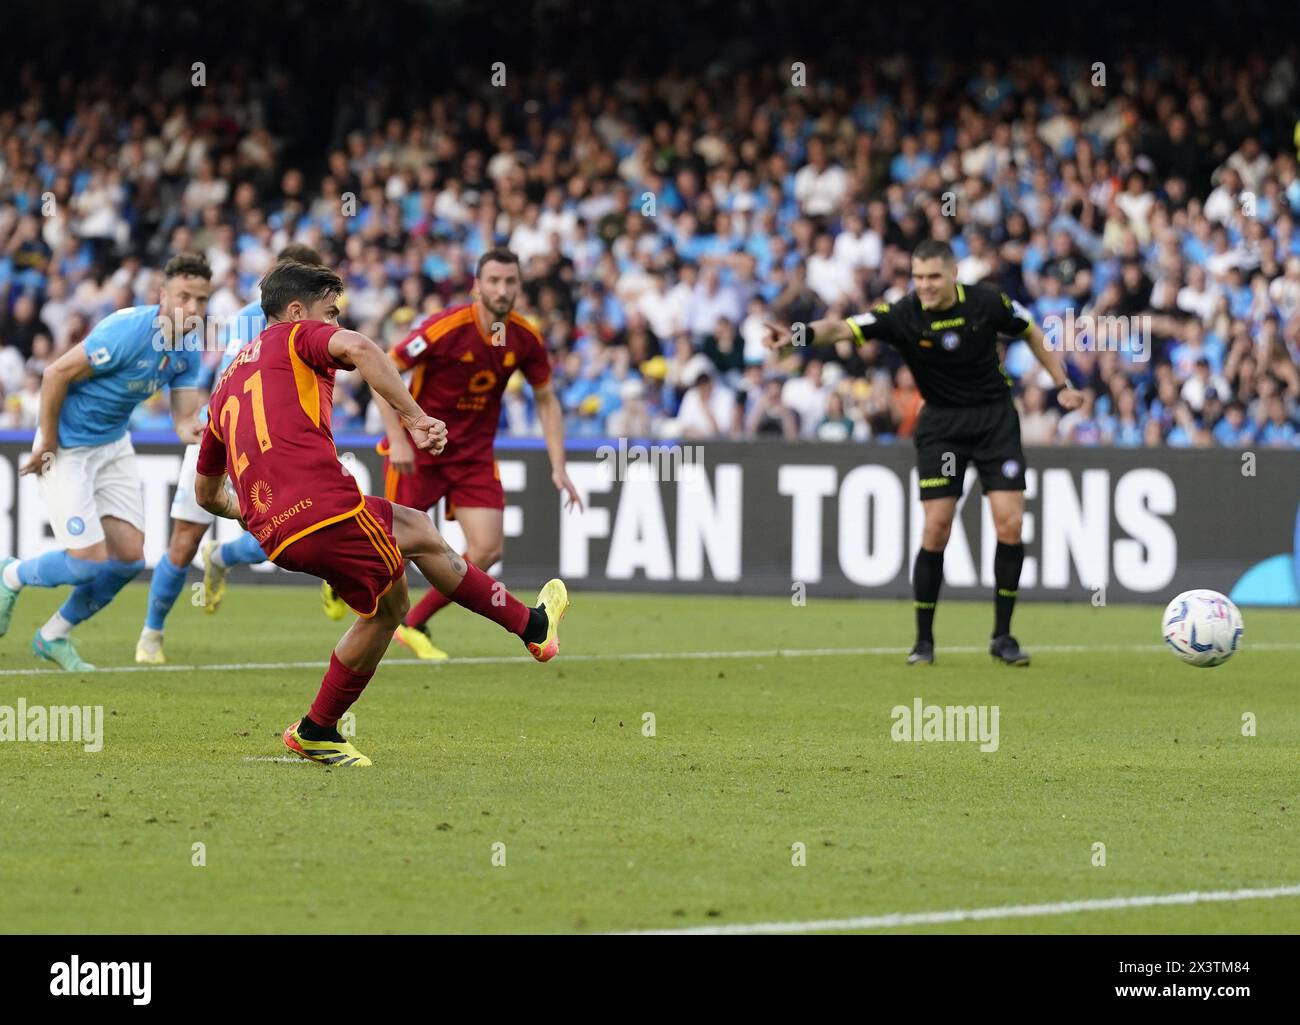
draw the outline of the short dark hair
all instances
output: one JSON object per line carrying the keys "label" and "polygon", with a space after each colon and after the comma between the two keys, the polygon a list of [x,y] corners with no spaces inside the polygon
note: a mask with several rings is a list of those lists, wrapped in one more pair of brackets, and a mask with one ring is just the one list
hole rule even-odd
{"label": "short dark hair", "polygon": [[190,276],[199,277],[205,280],[210,280],[212,275],[210,266],[204,255],[193,253],[181,253],[172,257],[166,264],[164,268],[164,279],[170,279],[177,276]]}
{"label": "short dark hair", "polygon": [[312,266],[324,266],[324,261],[319,252],[312,247],[301,243],[290,243],[280,250],[276,258],[276,263],[287,262],[294,262]]}
{"label": "short dark hair", "polygon": [[476,271],[476,277],[481,274],[484,266],[490,262],[496,262],[514,264],[517,268],[519,264],[519,257],[506,247],[497,247],[484,252],[477,262]]}
{"label": "short dark hair", "polygon": [[276,264],[261,280],[260,286],[262,310],[269,317],[279,317],[291,302],[300,301],[308,306],[343,292],[343,283],[338,274],[326,267],[290,261],[283,261]]}
{"label": "short dark hair", "polygon": [[952,264],[956,263],[954,253],[949,243],[930,238],[922,241],[916,246],[912,253],[912,260],[925,260],[939,258],[947,264]]}

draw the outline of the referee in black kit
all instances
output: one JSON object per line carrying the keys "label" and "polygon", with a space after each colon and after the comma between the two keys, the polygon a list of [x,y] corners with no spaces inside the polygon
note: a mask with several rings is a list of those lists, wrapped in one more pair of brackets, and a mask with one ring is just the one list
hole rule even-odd
{"label": "referee in black kit", "polygon": [[[913,571],[917,640],[907,660],[910,665],[934,663],[933,622],[943,576],[943,559],[968,462],[974,461],[995,522],[998,543],[994,559],[995,621],[989,653],[1007,665],[1028,666],[1029,657],[1009,631],[1024,557],[1021,534],[1024,505],[1025,469],[1018,414],[1011,397],[1013,382],[1002,366],[996,341],[999,335],[1024,338],[1058,387],[1057,402],[1068,411],[1080,405],[1084,397],[1071,387],[1058,357],[1045,347],[1042,333],[1025,308],[990,286],[957,284],[955,256],[947,243],[926,239],[912,252],[913,291],[895,304],[880,304],[868,312],[843,319],[822,319],[806,326],[804,344],[824,345],[852,339],[859,345],[876,338],[896,347],[910,370],[925,401],[914,437],[925,527]],[[778,349],[791,343],[791,328],[769,323],[768,347]]]}

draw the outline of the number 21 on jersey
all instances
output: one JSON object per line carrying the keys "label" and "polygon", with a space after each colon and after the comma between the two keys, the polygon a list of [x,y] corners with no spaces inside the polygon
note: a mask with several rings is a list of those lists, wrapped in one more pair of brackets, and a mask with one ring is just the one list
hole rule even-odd
{"label": "number 21 on jersey", "polygon": [[[241,476],[249,461],[247,454],[238,450],[236,436],[241,404],[238,396],[230,395],[222,406],[220,413],[220,419],[229,449],[236,479]],[[261,371],[257,370],[245,380],[243,392],[251,397],[254,428],[260,451],[264,453],[272,449],[272,441],[268,431],[263,399]]]}

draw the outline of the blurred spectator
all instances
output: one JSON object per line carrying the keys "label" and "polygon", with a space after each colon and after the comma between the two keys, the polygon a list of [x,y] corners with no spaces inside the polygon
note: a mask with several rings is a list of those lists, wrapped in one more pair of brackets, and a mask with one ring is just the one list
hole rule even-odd
{"label": "blurred spectator", "polygon": [[1255,438],[1255,427],[1246,418],[1245,410],[1240,403],[1234,401],[1227,404],[1224,415],[1215,427],[1213,432],[1216,442],[1225,447],[1243,447],[1253,443]]}
{"label": "blurred spectator", "polygon": [[1136,392],[1130,387],[1125,387],[1119,393],[1116,405],[1116,411],[1110,420],[1107,432],[1111,443],[1120,447],[1140,447],[1143,442],[1144,425],[1142,417],[1138,410]]}
{"label": "blurred spectator", "polygon": [[895,434],[902,438],[909,438],[913,435],[923,402],[910,370],[905,366],[900,368],[896,375],[894,388],[891,395],[890,404],[895,427]]}
{"label": "blurred spectator", "polygon": [[1259,444],[1270,447],[1290,447],[1295,445],[1297,436],[1297,427],[1287,414],[1286,407],[1280,395],[1272,395],[1263,406],[1264,418],[1257,433],[1257,440]]}
{"label": "blurred spectator", "polygon": [[686,440],[698,440],[714,438],[730,438],[737,434],[735,394],[730,389],[716,381],[715,371],[709,366],[700,366],[691,379],[674,424],[673,436]]}
{"label": "blurred spectator", "polygon": [[792,440],[798,437],[798,417],[782,400],[782,382],[779,377],[773,376],[764,380],[747,416],[744,431],[746,437],[771,436]]}
{"label": "blurred spectator", "polygon": [[25,291],[17,296],[12,306],[0,321],[0,340],[5,345],[14,347],[25,360],[32,354],[33,339],[45,329],[39,316],[40,310],[36,299],[31,292]]}
{"label": "blurred spectator", "polygon": [[807,162],[794,176],[794,194],[802,212],[808,216],[822,218],[831,216],[839,211],[848,187],[848,177],[844,169],[829,160],[825,141],[818,136],[809,140]]}
{"label": "blurred spectator", "polygon": [[733,381],[737,379],[745,366],[743,343],[737,334],[734,323],[725,317],[719,317],[711,334],[705,337],[701,347],[704,354],[709,358],[720,375],[726,380]]}
{"label": "blurred spectator", "polygon": [[1023,445],[1050,445],[1056,443],[1060,413],[1056,410],[1047,408],[1047,395],[1041,387],[1030,385],[1024,389],[1021,405],[1021,434]]}
{"label": "blurred spectator", "polygon": [[39,374],[30,371],[25,375],[22,389],[5,395],[5,410],[4,425],[11,429],[35,429],[39,422],[41,379]]}
{"label": "blurred spectator", "polygon": [[825,414],[815,431],[815,436],[821,441],[846,441],[852,438],[855,426],[854,422],[846,413],[843,398],[838,392],[832,392],[827,399]]}
{"label": "blurred spectator", "polygon": [[1058,436],[1063,443],[1082,446],[1097,446],[1103,442],[1103,426],[1096,414],[1096,393],[1090,388],[1085,388],[1083,392],[1084,400],[1083,404],[1062,417],[1058,426]]}
{"label": "blurred spectator", "polygon": [[652,419],[646,400],[646,387],[640,379],[631,379],[624,382],[620,389],[621,406],[611,414],[606,423],[606,431],[611,437],[634,438],[648,438],[654,435]]}
{"label": "blurred spectator", "polygon": [[800,434],[805,437],[813,436],[825,413],[830,389],[824,378],[824,363],[817,359],[811,359],[805,364],[804,373],[787,381],[783,386],[782,395],[783,404],[794,411],[798,418]]}

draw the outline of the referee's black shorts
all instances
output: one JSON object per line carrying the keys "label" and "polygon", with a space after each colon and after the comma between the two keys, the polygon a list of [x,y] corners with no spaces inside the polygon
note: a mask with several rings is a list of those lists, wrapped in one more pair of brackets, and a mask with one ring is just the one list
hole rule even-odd
{"label": "referee's black shorts", "polygon": [[984,492],[1025,489],[1025,463],[1021,440],[1018,412],[1009,398],[991,404],[968,407],[940,407],[928,403],[922,408],[914,438],[917,454],[921,500],[962,495],[967,465],[974,460]]}

